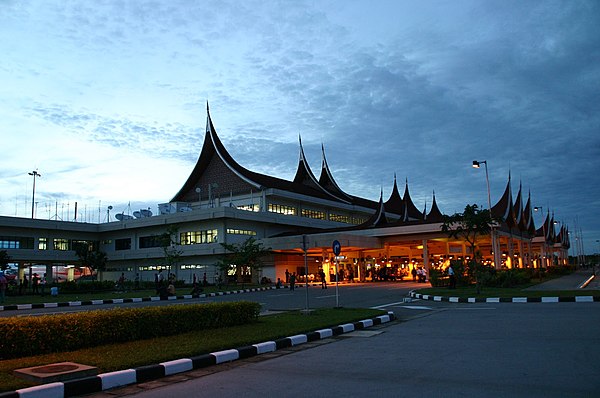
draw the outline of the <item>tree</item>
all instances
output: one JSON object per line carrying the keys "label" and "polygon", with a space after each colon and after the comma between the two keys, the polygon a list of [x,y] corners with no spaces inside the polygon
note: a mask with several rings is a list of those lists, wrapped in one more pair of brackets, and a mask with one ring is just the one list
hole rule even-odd
{"label": "tree", "polygon": [[6,250],[1,250],[0,253],[0,270],[5,271],[8,267],[8,265],[10,261],[10,257],[7,252]]}
{"label": "tree", "polygon": [[493,225],[499,221],[499,220],[492,216],[490,210],[486,209],[480,210],[476,204],[466,206],[463,213],[456,213],[449,216],[444,214],[443,223],[440,230],[447,233],[452,238],[461,239],[466,241],[470,245],[472,256],[469,267],[474,275],[476,283],[477,293],[481,293],[481,276],[478,267],[478,260],[481,256],[480,252],[476,250],[479,237],[491,234]]}
{"label": "tree", "polygon": [[167,231],[160,235],[158,237],[160,245],[163,251],[165,262],[167,266],[169,274],[170,274],[173,267],[176,267],[177,263],[180,261],[183,251],[178,248],[179,245],[177,241],[178,229],[177,225],[172,225],[168,227]]}
{"label": "tree", "polygon": [[108,259],[106,253],[100,250],[92,244],[83,241],[81,242],[74,242],[73,248],[80,262],[82,267],[88,268],[91,274],[97,273],[105,270]]}
{"label": "tree", "polygon": [[271,248],[263,248],[262,243],[257,242],[253,237],[251,237],[239,244],[235,244],[221,243],[221,245],[228,253],[224,254],[218,264],[223,274],[229,274],[230,271],[234,271],[236,280],[244,282],[243,274],[247,271],[252,275],[258,275],[255,271],[259,271],[263,265],[261,259],[271,253]]}

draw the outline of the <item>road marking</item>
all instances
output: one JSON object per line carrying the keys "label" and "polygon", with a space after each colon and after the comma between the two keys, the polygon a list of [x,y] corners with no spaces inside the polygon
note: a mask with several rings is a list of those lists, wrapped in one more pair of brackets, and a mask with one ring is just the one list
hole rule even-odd
{"label": "road marking", "polygon": [[334,295],[320,296],[315,297],[318,299],[327,298],[336,297],[335,293]]}
{"label": "road marking", "polygon": [[391,303],[378,306],[372,307],[370,308],[375,309],[380,309],[385,308],[391,306],[395,306],[399,304],[404,304],[404,302],[393,302],[395,303]]}
{"label": "road marking", "polygon": [[400,306],[400,308],[403,308],[415,310],[433,310],[433,308],[432,307],[422,306],[410,306],[402,305],[404,306]]}

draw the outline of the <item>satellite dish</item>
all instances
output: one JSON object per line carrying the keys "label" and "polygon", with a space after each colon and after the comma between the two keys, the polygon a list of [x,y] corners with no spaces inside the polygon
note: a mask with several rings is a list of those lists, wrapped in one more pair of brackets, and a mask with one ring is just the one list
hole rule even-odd
{"label": "satellite dish", "polygon": [[[150,209],[142,209],[138,212],[140,213],[142,217],[151,217],[152,215],[152,213]],[[135,216],[135,213],[134,214]]]}
{"label": "satellite dish", "polygon": [[134,210],[133,215],[135,218],[139,218],[143,217],[140,211],[135,211]]}
{"label": "satellite dish", "polygon": [[115,215],[115,218],[120,221],[130,220],[133,219],[133,216],[129,215],[125,215],[124,213],[119,213]]}

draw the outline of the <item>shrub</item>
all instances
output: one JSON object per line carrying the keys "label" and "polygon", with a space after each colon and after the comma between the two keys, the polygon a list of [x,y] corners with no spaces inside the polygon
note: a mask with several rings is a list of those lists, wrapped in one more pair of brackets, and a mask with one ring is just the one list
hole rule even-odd
{"label": "shrub", "polygon": [[0,359],[16,358],[54,352],[69,351],[99,345],[173,335],[203,329],[208,329],[246,324],[257,320],[261,304],[243,301],[241,302],[200,304],[103,310],[55,315],[50,316],[2,318],[0,324]]}

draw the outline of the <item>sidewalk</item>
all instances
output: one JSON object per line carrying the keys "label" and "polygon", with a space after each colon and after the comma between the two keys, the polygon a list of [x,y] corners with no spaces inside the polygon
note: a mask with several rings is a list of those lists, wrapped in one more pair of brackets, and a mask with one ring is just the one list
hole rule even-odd
{"label": "sidewalk", "polygon": [[579,270],[571,274],[543,282],[523,290],[528,291],[574,291],[572,295],[558,297],[550,294],[544,297],[489,297],[485,298],[479,297],[471,297],[467,298],[461,297],[424,295],[411,291],[408,295],[412,298],[425,300],[440,301],[460,303],[517,303],[540,302],[544,303],[557,302],[600,302],[600,275],[593,277],[593,270],[591,269]]}
{"label": "sidewalk", "polygon": [[[594,277],[585,288],[579,288],[592,277],[592,269],[579,270],[568,275],[550,280],[523,290],[534,291],[555,290],[580,290],[583,296],[585,292],[591,290],[600,290],[600,276]],[[598,294],[598,292],[591,292],[588,294]]]}

